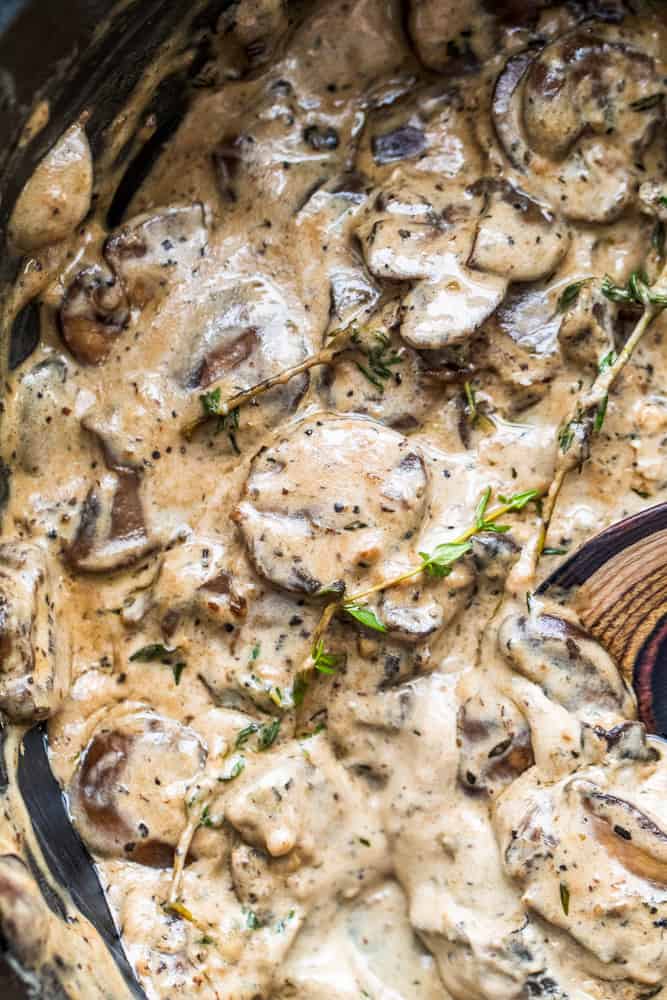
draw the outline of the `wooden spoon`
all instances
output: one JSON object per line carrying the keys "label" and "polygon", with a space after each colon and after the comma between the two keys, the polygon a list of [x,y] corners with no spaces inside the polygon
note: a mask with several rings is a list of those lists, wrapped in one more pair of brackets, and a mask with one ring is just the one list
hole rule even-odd
{"label": "wooden spoon", "polygon": [[554,571],[539,587],[538,593],[547,594],[567,603],[576,610],[584,626],[614,657],[628,682],[633,685],[638,700],[639,716],[650,732],[667,739],[667,503],[662,503],[620,521],[594,537]]}

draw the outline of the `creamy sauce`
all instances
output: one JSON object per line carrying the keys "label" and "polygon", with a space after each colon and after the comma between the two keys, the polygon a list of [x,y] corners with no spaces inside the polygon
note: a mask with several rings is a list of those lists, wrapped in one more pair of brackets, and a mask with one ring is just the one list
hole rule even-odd
{"label": "creamy sauce", "polygon": [[[513,7],[425,0],[404,13],[392,0],[323,3],[292,21],[277,0],[244,0],[221,17],[205,86],[114,232],[103,225],[108,189],[92,163],[83,120],[72,125],[29,181],[14,210],[9,234],[15,249],[30,253],[6,306],[5,322],[38,295],[42,336],[35,352],[7,377],[2,448],[12,479],[0,546],[0,701],[14,755],[24,726],[48,718],[51,761],[78,830],[94,857],[131,961],[148,997],[235,1000],[529,1000],[641,1000],[667,985],[667,765],[661,743],[641,730],[632,693],[608,654],[582,631],[573,612],[530,597],[540,578],[600,528],[667,496],[664,317],[658,317],[616,384],[584,465],[566,477],[535,578],[533,556],[541,518],[534,502],[506,515],[509,532],[480,531],[448,575],[414,574],[396,586],[376,589],[473,525],[480,497],[547,491],[558,466],[559,430],[606,355],[622,346],[632,314],[600,293],[603,274],[623,286],[634,270],[660,271],[665,237],[658,206],[666,171],[664,133],[667,26],[657,15],[585,18],[580,6],[537,8],[521,21]],[[10,789],[0,832],[0,924],[22,963],[39,975],[47,968],[75,997],[125,997],[128,992],[84,919],[65,928],[49,913],[21,860],[30,837],[18,798]],[[361,333],[330,365],[310,369],[224,418],[201,421],[203,392],[221,401],[307,359],[352,322]],[[311,669],[326,589],[364,597],[382,632],[339,613],[322,635],[325,672]]]}

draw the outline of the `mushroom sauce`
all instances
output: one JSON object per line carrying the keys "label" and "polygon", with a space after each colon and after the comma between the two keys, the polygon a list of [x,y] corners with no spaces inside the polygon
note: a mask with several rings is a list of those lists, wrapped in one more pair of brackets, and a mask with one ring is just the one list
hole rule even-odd
{"label": "mushroom sauce", "polygon": [[[47,718],[51,761],[80,836],[95,860],[130,960],[148,997],[297,1000],[635,1000],[661,995],[667,976],[667,767],[663,744],[638,722],[635,697],[608,654],[582,629],[573,610],[534,595],[539,581],[600,528],[667,497],[664,303],[650,289],[665,266],[667,25],[658,3],[540,3],[362,0],[286,9],[278,0],[242,0],[223,14],[192,106],[117,225],[109,226],[103,164],[93,164],[83,115],[42,161],[15,205],[8,236],[25,261],[5,306],[6,327],[38,309],[40,341],[7,375],[2,442],[10,479],[0,547],[0,698],[10,762],[27,727]],[[61,893],[69,924],[49,909],[29,871],[38,852],[12,781],[0,830],[0,925],[20,962],[75,997],[126,997],[128,992],[92,928]],[[657,310],[650,327],[586,425],[581,398],[616,362],[643,308]],[[282,382],[227,406],[225,401],[295,366]]]}

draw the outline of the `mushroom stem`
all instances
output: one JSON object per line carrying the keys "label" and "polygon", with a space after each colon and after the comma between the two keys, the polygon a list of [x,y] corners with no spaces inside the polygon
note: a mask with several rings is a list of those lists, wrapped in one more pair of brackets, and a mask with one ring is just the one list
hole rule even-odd
{"label": "mushroom stem", "polygon": [[[246,405],[275,387],[285,385],[295,377],[317,366],[328,365],[341,353],[349,348],[353,336],[360,331],[355,323],[349,326],[333,333],[327,346],[298,364],[290,367],[221,402],[215,413],[205,411],[182,427],[182,434],[188,439],[200,426],[216,416],[224,417]],[[207,390],[207,394],[216,389],[215,382]]]}
{"label": "mushroom stem", "polygon": [[[636,348],[655,319],[665,307],[661,304],[646,302],[642,315],[615,361],[599,374],[590,387],[578,397],[567,421],[563,426],[572,429],[574,436],[570,446],[564,449],[560,441],[555,473],[543,504],[542,517],[537,545],[534,554],[536,568],[544,548],[550,524],[561,489],[569,472],[583,462],[585,449],[590,439],[595,416],[605,404],[609,392],[624,368],[631,359]],[[653,289],[659,290],[659,286],[667,283],[667,275],[664,271]]]}

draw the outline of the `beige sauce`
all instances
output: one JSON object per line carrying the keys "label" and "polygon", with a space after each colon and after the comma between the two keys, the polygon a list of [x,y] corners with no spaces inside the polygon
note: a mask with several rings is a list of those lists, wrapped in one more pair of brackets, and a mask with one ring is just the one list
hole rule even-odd
{"label": "beige sauce", "polygon": [[[331,673],[312,670],[313,646],[328,586],[363,595],[473,525],[480,497],[547,491],[556,471],[559,428],[605,356],[621,347],[629,317],[599,292],[605,273],[622,286],[636,268],[658,273],[661,230],[637,191],[641,182],[665,183],[666,28],[656,15],[583,21],[576,6],[539,8],[526,21],[461,2],[415,1],[407,19],[393,0],[322,3],[291,23],[278,0],[241,0],[217,26],[217,56],[185,119],[114,233],[88,207],[104,180],[94,175],[83,121],[72,126],[28,182],[10,225],[14,247],[31,253],[9,302],[6,321],[37,292],[42,306],[39,348],[8,379],[1,440],[12,477],[0,548],[0,704],[16,746],[24,725],[48,717],[52,765],[98,869],[131,962],[149,998],[220,1000],[640,1000],[667,985],[667,767],[662,746],[634,723],[635,701],[606,652],[582,633],[572,613],[527,597],[560,560],[605,525],[667,497],[665,318],[658,318],[614,388],[588,460],[564,482],[536,579],[530,561],[540,523],[535,503],[507,515],[508,533],[482,532],[447,576],[417,575],[366,598],[384,632],[336,615],[322,638]],[[38,973],[60,956],[58,976],[74,997],[125,997],[125,989],[91,928],[53,920],[17,858],[28,836],[26,816],[10,793],[0,834],[0,923],[24,964]],[[182,430],[202,415],[202,392],[224,399],[306,359],[353,321],[364,335],[329,366],[313,368],[229,416]],[[530,52],[516,90],[506,64]]]}

